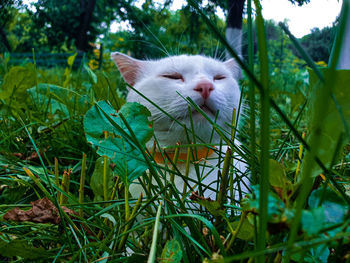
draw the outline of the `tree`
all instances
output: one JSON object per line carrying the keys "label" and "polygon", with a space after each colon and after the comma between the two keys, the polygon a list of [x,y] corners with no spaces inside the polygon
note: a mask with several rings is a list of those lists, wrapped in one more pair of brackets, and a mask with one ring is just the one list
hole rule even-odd
{"label": "tree", "polygon": [[86,51],[89,49],[88,40],[89,39],[88,32],[92,19],[92,15],[95,8],[96,2],[96,0],[81,0],[80,3],[80,13],[78,30],[76,38],[75,37],[76,42],[76,46],[78,51]]}
{"label": "tree", "polygon": [[[202,20],[199,16],[195,18],[192,16],[193,10],[186,8],[175,11],[171,11],[166,8],[160,8],[155,6],[147,7],[145,6],[142,8],[143,14],[138,16],[143,23],[138,27],[132,29],[111,34],[107,37],[103,41],[107,49],[114,51],[118,51],[126,53],[130,52],[132,56],[139,58],[158,58],[167,55],[175,55],[183,53],[192,54],[202,54],[219,57],[224,53],[224,49],[220,46],[219,41]],[[216,26],[223,32],[225,25],[223,20],[213,17],[212,20],[216,22]],[[199,19],[195,28],[192,20]]]}
{"label": "tree", "polygon": [[72,48],[74,44],[78,51],[87,51],[92,47],[88,44],[95,41],[98,35],[108,28],[112,18],[113,8],[116,4],[111,0],[100,1],[92,0],[83,0],[77,1],[63,0],[59,1],[51,0],[40,0],[32,4],[36,11],[28,10],[33,19],[34,24],[33,29],[42,32],[47,36],[47,45],[54,49],[59,50],[65,44],[68,48]]}
{"label": "tree", "polygon": [[[227,3],[227,11],[228,9],[227,19],[226,38],[231,47],[236,51],[239,56],[243,55],[242,54],[242,30],[243,14],[243,10],[245,2],[245,0],[228,0]],[[230,54],[227,52],[225,57],[229,58]]]}
{"label": "tree", "polygon": [[[307,52],[311,57],[315,61],[322,61],[326,62],[328,61],[332,45],[335,35],[335,27],[326,27],[322,29],[315,28],[311,30],[311,33],[301,38],[300,42]],[[296,55],[299,55],[297,51],[294,48],[293,50]]]}
{"label": "tree", "polygon": [[[227,4],[226,8],[227,14],[227,19],[226,38],[229,43],[233,49],[237,51],[238,55],[242,56],[242,27],[243,15],[245,0],[227,0]],[[292,4],[296,4],[296,3],[300,6],[309,2],[311,0],[289,0]],[[217,2],[213,1],[217,4],[216,5],[220,6],[220,2],[221,1]],[[230,56],[227,51],[226,57],[229,58]]]}
{"label": "tree", "polygon": [[306,4],[310,2],[310,0],[288,0],[293,4],[299,4],[297,5],[302,6],[304,4]]}
{"label": "tree", "polygon": [[7,50],[8,51],[12,51],[12,49],[9,42],[7,37],[5,28],[7,25],[13,18],[16,14],[17,8],[22,4],[22,0],[2,0],[0,3],[0,35],[1,41],[3,45]]}

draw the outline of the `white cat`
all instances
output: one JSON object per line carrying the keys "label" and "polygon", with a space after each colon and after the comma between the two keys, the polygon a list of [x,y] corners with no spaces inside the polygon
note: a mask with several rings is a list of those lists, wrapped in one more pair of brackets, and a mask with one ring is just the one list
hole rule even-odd
{"label": "white cat", "polygon": [[[154,133],[161,147],[173,146],[177,143],[189,144],[184,128],[166,115],[149,101],[153,102],[191,130],[191,124],[188,109],[188,104],[184,98],[189,97],[213,120],[219,112],[216,123],[230,132],[228,124],[232,123],[233,108],[239,109],[240,91],[237,80],[240,70],[233,58],[225,62],[198,55],[192,56],[186,55],[174,56],[156,60],[141,61],[115,51],[111,56],[125,80],[131,86],[150,100],[147,100],[130,88],[127,101],[141,103],[150,110],[154,124]],[[216,133],[212,136],[213,128],[201,114],[192,109],[192,116],[195,133],[198,137],[197,144],[201,140],[205,143],[218,144],[220,137]],[[202,184],[209,185],[215,190],[218,170],[211,167],[217,167],[218,159],[215,153],[215,157],[210,156],[205,163],[208,167],[204,169]],[[142,190],[140,185],[132,184],[129,191],[136,198]],[[175,176],[175,184],[178,190],[182,191],[184,182],[181,177]],[[198,180],[197,173],[192,166],[189,175],[191,179]],[[206,189],[205,196],[215,199],[216,192]],[[235,162],[239,169],[244,169],[244,164]],[[153,140],[148,145],[148,149],[152,148]],[[180,172],[185,170],[180,164]],[[195,186],[195,182],[190,185]]]}

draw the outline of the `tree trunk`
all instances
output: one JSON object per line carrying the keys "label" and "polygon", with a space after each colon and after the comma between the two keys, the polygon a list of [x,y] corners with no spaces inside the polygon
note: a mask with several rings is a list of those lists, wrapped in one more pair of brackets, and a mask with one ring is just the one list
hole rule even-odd
{"label": "tree trunk", "polygon": [[[228,14],[227,19],[226,38],[231,47],[236,51],[239,56],[242,56],[242,27],[243,15],[243,11],[245,0],[227,0]],[[226,52],[226,58],[228,59],[231,57],[229,53],[230,52]]]}
{"label": "tree trunk", "polygon": [[91,22],[93,12],[95,7],[96,1],[97,0],[81,0],[80,2],[81,10],[80,19],[80,23],[76,39],[76,45],[78,52],[84,52],[88,50],[89,49],[88,42],[88,37],[87,33]]}
{"label": "tree trunk", "polygon": [[9,53],[10,51],[11,53],[12,49],[9,43],[5,32],[3,28],[4,27],[0,27],[0,34],[2,41],[2,42],[6,48]]}

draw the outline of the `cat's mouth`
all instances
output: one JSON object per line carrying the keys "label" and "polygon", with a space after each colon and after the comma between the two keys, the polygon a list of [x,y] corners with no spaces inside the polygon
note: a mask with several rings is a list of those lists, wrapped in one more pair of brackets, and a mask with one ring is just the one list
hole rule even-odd
{"label": "cat's mouth", "polygon": [[[216,115],[216,111],[214,110],[206,104],[205,103],[200,106],[200,107],[206,114],[210,114],[214,116]],[[195,110],[192,112],[194,113],[201,114]]]}

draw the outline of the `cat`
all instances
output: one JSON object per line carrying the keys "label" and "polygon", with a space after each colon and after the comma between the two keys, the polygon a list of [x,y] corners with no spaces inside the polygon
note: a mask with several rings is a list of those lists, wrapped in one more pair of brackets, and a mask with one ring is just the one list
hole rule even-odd
{"label": "cat", "polygon": [[[147,107],[151,111],[155,135],[161,148],[179,144],[190,144],[184,128],[157,108],[153,102],[181,123],[191,130],[191,123],[188,104],[184,98],[189,97],[203,110],[208,117],[220,126],[230,130],[229,126],[232,122],[233,108],[238,109],[241,95],[238,80],[240,69],[233,58],[224,62],[211,58],[199,55],[186,55],[172,56],[156,60],[139,60],[115,51],[111,56],[126,82],[136,90],[130,89],[127,98],[127,102],[137,102]],[[192,108],[193,128],[198,139],[197,143],[202,142],[216,145],[220,142],[220,138],[216,131],[213,135],[213,129],[206,118]],[[210,156],[205,160],[204,177],[201,183],[205,186],[212,186],[203,193],[214,200],[217,192],[209,189],[216,189],[218,159],[218,155],[214,154],[216,158]],[[141,186],[136,184],[130,184],[130,193],[136,199],[142,190]],[[175,176],[174,183],[179,191],[183,190],[184,180],[179,176]],[[188,176],[194,180],[198,180],[197,173],[192,165]],[[206,147],[206,151],[200,148],[198,155],[202,155],[198,159],[211,155]],[[236,160],[235,165],[240,169],[245,169],[243,162]],[[153,139],[147,145],[148,149],[152,149]],[[180,165],[180,171],[184,173],[185,167]],[[144,95],[148,100],[138,94],[135,90]],[[227,147],[224,147],[221,152],[225,152]],[[192,187],[197,184],[191,182]]]}

